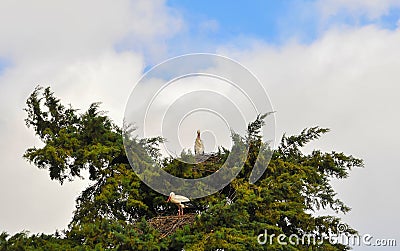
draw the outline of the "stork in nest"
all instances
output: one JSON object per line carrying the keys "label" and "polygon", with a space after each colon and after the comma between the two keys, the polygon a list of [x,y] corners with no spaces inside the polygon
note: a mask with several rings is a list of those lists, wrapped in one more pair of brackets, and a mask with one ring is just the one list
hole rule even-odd
{"label": "stork in nest", "polygon": [[202,141],[200,137],[200,130],[197,130],[197,137],[195,141],[194,149],[195,155],[204,155],[204,146]]}

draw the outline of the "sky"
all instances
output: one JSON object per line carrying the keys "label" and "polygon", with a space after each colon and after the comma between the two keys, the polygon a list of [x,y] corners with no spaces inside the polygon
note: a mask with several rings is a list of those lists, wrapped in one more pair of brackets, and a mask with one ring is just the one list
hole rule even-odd
{"label": "sky", "polygon": [[[215,53],[232,58],[248,68],[256,75],[267,92],[276,113],[275,135],[278,140],[283,133],[296,134],[306,127],[318,125],[331,128],[331,132],[306,148],[306,152],[315,149],[342,151],[365,160],[365,168],[353,170],[349,178],[342,181],[332,181],[339,197],[353,209],[341,218],[361,233],[368,233],[377,238],[395,238],[400,246],[400,236],[398,232],[400,204],[397,193],[400,187],[397,179],[400,175],[397,161],[400,135],[399,131],[400,119],[398,115],[400,83],[400,2],[396,0],[363,0],[209,1],[164,1],[160,0],[84,1],[24,1],[2,0],[0,4],[0,110],[2,115],[0,119],[0,171],[0,197],[2,201],[0,209],[0,231],[14,232],[24,231],[52,233],[57,229],[65,229],[72,216],[75,204],[74,200],[88,184],[88,180],[78,180],[62,185],[49,179],[47,170],[40,170],[21,158],[26,148],[41,145],[33,131],[24,125],[25,100],[37,85],[50,86],[62,101],[84,111],[92,102],[101,101],[103,107],[118,125],[122,121],[125,105],[131,92],[143,73],[166,59],[188,53]],[[371,250],[367,247],[355,247],[355,250]]]}

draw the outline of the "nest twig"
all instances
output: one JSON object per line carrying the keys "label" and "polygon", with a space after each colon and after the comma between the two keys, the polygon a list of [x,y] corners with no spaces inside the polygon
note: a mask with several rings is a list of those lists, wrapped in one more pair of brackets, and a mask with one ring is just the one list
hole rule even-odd
{"label": "nest twig", "polygon": [[154,217],[147,222],[161,234],[161,238],[163,238],[172,234],[177,230],[181,228],[186,225],[190,225],[193,224],[194,220],[195,220],[196,214],[184,214],[186,215],[168,216],[162,216]]}

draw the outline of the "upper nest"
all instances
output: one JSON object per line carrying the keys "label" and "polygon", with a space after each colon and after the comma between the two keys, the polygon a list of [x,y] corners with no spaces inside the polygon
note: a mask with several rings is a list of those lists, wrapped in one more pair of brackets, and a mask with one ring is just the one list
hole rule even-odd
{"label": "upper nest", "polygon": [[206,153],[202,155],[195,155],[195,158],[196,162],[203,162],[205,161],[212,162],[216,163],[221,161],[221,156],[217,153]]}

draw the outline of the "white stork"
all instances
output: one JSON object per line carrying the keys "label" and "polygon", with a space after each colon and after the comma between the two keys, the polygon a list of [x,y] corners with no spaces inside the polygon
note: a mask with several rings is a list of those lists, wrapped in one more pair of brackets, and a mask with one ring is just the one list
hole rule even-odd
{"label": "white stork", "polygon": [[175,193],[173,192],[171,192],[167,201],[168,202],[170,201],[178,206],[178,215],[183,215],[183,208],[184,208],[188,207],[182,203],[191,201],[187,198],[187,197],[179,195],[175,195]]}
{"label": "white stork", "polygon": [[195,155],[203,155],[204,153],[204,146],[202,141],[200,137],[200,130],[197,130],[197,137],[195,141],[195,144],[194,149]]}

